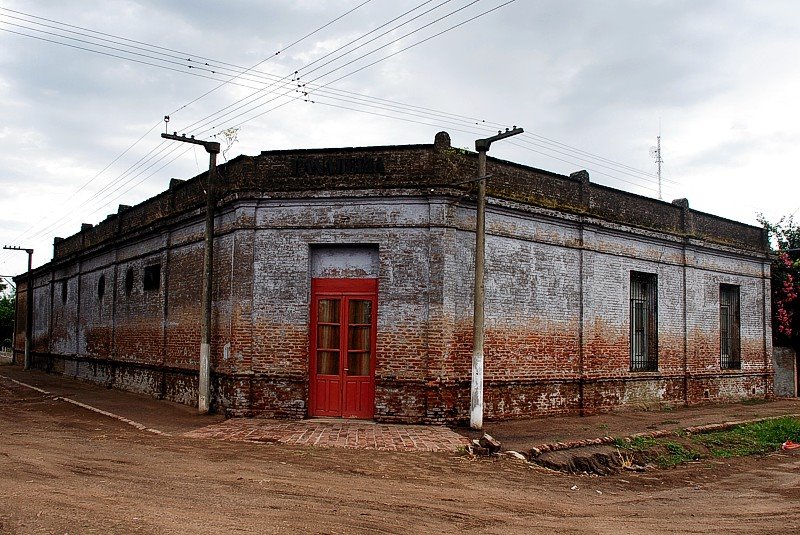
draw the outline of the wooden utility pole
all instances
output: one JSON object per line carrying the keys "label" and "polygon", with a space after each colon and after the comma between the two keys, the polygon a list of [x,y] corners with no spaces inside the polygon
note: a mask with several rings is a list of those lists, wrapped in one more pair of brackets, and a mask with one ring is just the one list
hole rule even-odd
{"label": "wooden utility pole", "polygon": [[515,127],[488,138],[475,140],[475,146],[478,153],[478,194],[476,214],[476,238],[473,325],[473,346],[470,415],[470,428],[481,430],[483,421],[483,380],[484,358],[484,304],[485,298],[484,275],[485,253],[485,207],[486,185],[486,155],[492,142],[522,133],[524,129]]}
{"label": "wooden utility pole", "polygon": [[[28,264],[26,288],[26,331],[24,350],[24,370],[30,369],[31,363],[30,353],[32,349],[33,304],[32,257],[33,249],[19,247],[17,246],[4,246],[3,249],[10,250],[18,250],[25,251],[28,255]],[[17,298],[17,307],[19,302]]]}
{"label": "wooden utility pole", "polygon": [[198,412],[202,414],[208,413],[210,408],[210,376],[212,313],[213,261],[214,207],[215,203],[214,190],[214,177],[216,166],[216,157],[220,150],[220,143],[198,140],[191,136],[163,133],[161,138],[202,145],[210,156],[209,170],[206,189],[207,195],[206,204],[205,237],[203,272],[201,330],[200,358],[199,363]]}

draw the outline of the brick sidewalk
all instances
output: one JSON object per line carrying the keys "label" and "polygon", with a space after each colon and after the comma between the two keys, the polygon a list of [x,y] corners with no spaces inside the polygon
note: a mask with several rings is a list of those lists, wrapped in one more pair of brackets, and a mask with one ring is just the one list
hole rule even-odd
{"label": "brick sidewalk", "polygon": [[305,445],[323,447],[338,447],[358,449],[373,449],[387,451],[407,451],[454,452],[470,443],[468,439],[442,426],[435,426],[380,424],[363,421],[344,421],[327,419],[294,421],[280,421],[260,419],[233,418],[221,423],[208,426],[185,433],[185,437],[237,441],[265,442],[292,445]]}

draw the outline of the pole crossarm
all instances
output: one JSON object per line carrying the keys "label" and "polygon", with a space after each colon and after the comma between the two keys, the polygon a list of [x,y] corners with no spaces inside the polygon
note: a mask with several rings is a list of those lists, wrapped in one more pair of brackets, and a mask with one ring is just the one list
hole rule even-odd
{"label": "pole crossarm", "polygon": [[3,249],[8,250],[17,250],[24,251],[29,254],[31,254],[35,251],[32,249],[19,247],[17,246],[4,246]]}
{"label": "pole crossarm", "polygon": [[516,135],[524,132],[523,128],[519,128],[515,126],[512,130],[506,129],[505,132],[498,131],[497,135],[486,138],[478,139],[475,142],[476,151],[481,152],[488,152],[492,142]]}
{"label": "pole crossarm", "polygon": [[167,139],[190,143],[200,145],[202,145],[209,154],[216,154],[220,153],[220,143],[218,142],[207,141],[195,139],[194,136],[187,137],[186,134],[178,135],[176,131],[172,134],[162,133],[160,137]]}

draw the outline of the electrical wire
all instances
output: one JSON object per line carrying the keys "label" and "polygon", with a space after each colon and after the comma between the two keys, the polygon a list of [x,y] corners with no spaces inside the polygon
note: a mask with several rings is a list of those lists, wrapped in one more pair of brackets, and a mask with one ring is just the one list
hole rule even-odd
{"label": "electrical wire", "polygon": [[[207,116],[200,120],[185,127],[184,130],[189,131],[197,125],[214,117],[218,120],[228,116],[232,113],[248,106],[266,95],[274,93],[267,90],[279,83],[281,89],[288,89],[284,95],[289,93],[295,89],[294,83],[301,72],[316,63],[355,43],[379,29],[386,26],[419,9],[430,2],[429,0],[402,14],[373,30],[356,38],[325,55],[285,76],[279,77],[267,74],[272,83],[259,89],[254,92]],[[370,44],[384,36],[402,27],[452,1],[446,0],[432,8],[402,23],[354,48],[346,53],[351,53],[365,45]],[[327,61],[313,70],[317,70],[332,63],[346,54],[343,54],[331,60]],[[277,99],[273,98],[254,107],[264,106]],[[388,45],[393,44],[411,33],[391,41]],[[446,15],[438,20],[448,17],[459,11],[460,9]],[[229,120],[237,118],[245,114],[243,113],[228,119]],[[474,0],[470,5],[474,4],[478,0]],[[230,110],[225,113],[221,114],[224,110]],[[337,69],[324,74],[329,74]],[[314,80],[308,83],[313,84]]]}
{"label": "electrical wire", "polygon": [[[321,88],[341,80],[376,64],[386,60],[452,30],[516,1],[517,0],[509,0],[504,3],[491,9],[485,11],[465,21],[463,21],[424,39],[362,67],[343,75],[336,79],[320,86]],[[246,111],[228,118],[228,120],[232,120],[242,116],[256,109],[274,101],[281,97],[286,97],[293,91],[298,91],[294,88],[291,88],[284,93],[255,106]],[[324,74],[319,76],[307,83],[312,83],[338,70],[351,64],[359,59],[371,54],[371,52],[354,60],[333,69]],[[273,107],[263,112],[244,120],[234,125],[234,128],[239,127],[248,122],[260,117],[276,108]],[[436,20],[440,21],[464,9],[460,8]],[[416,32],[416,30],[394,40],[390,44],[397,42],[401,39]],[[197,122],[186,129],[188,130],[198,124]],[[477,0],[475,0],[465,7],[475,4]],[[375,50],[384,48],[389,45],[384,45]],[[200,131],[200,135],[207,133],[207,131]],[[429,24],[424,27],[431,26]]]}
{"label": "electrical wire", "polygon": [[[243,73],[253,70],[303,41],[335,23],[373,0],[366,0],[323,25],[308,33],[302,37],[297,39],[288,45],[277,51],[272,55],[260,61],[249,68],[244,70]],[[171,115],[176,113],[195,103],[229,83],[228,81],[220,84],[211,90],[206,92],[175,110],[168,115]],[[227,65],[240,68],[228,63]],[[224,64],[224,62],[217,62]]]}
{"label": "electrical wire", "polygon": [[[370,99],[374,102],[380,102],[386,105],[385,107],[391,109],[392,107],[398,112],[410,116],[418,116],[422,115],[412,111],[407,110],[415,110],[427,111],[437,117],[439,122],[437,125],[441,125],[443,123],[449,124],[448,128],[452,130],[479,135],[482,132],[477,132],[473,130],[466,130],[462,128],[459,128],[458,123],[454,123],[451,119],[456,118],[462,121],[468,121],[472,125],[481,127],[481,129],[496,126],[496,123],[487,123],[484,121],[469,117],[452,114],[449,114],[428,108],[411,105],[404,105],[400,103],[396,103],[388,100],[389,99],[382,99],[359,94],[342,90],[336,90],[326,87],[333,83],[334,83],[374,65],[396,55],[436,37],[474,20],[486,14],[505,6],[506,5],[511,3],[515,0],[511,0],[484,12],[469,19],[461,22],[448,28],[400,50],[390,55],[380,59],[365,66],[363,66],[323,85],[315,87],[309,83],[306,83],[305,87],[309,87],[309,89],[319,95],[325,96],[330,96],[332,92],[334,94],[344,95],[351,94],[351,101],[356,101],[361,106],[365,106],[375,108],[381,108],[380,104],[369,103]],[[603,158],[570,146],[535,134],[529,134],[530,137],[534,139],[540,139],[553,144],[562,146],[571,150],[585,154],[588,156],[608,162],[614,165],[623,166],[628,168],[638,173],[652,176],[629,166]],[[333,104],[328,102],[322,102],[318,95],[316,103],[322,104],[328,106],[355,111],[362,113],[368,113],[405,121],[414,122],[421,124],[432,125],[432,122],[419,121],[414,119],[410,119],[402,117],[393,116],[386,114],[381,114],[373,112],[369,112],[368,110],[358,109],[346,106]],[[314,79],[315,81],[329,75],[329,74],[354,63],[380,50],[385,48],[391,44],[398,41],[401,37],[388,44],[385,44],[374,50],[355,59],[348,62],[347,63],[329,71]],[[240,126],[243,124],[259,117],[270,111],[296,100],[304,100],[309,103],[309,99],[299,99],[292,97],[292,99],[287,101],[264,112],[240,122],[236,126]],[[109,195],[118,191],[132,180],[141,175],[139,173],[128,180],[118,185],[115,189],[111,190],[109,194],[97,199],[98,203],[108,198]],[[447,16],[441,17],[435,21],[406,34],[402,37],[406,37],[423,29],[430,26],[435,22],[443,20]],[[345,53],[308,72],[315,72],[325,65],[332,63],[334,61],[343,57],[348,54]],[[239,72],[233,79],[234,79],[241,74],[249,71],[253,71],[255,68],[266,60],[263,61],[250,68]],[[553,149],[549,147],[543,147],[539,144],[529,141],[526,144],[552,151]],[[383,27],[409,13],[414,10],[411,10],[397,17],[388,23],[384,24]],[[600,172],[598,173],[613,179],[620,180],[619,178],[609,174]],[[534,152],[546,154],[534,149],[529,146],[527,147],[523,146],[522,148]],[[477,2],[473,2],[451,13],[451,15],[456,12],[460,11],[472,5]],[[202,96],[177,109],[180,110],[202,98]],[[114,160],[106,169],[109,167],[131,149],[130,148]],[[642,187],[641,185],[627,181],[621,180],[636,187]],[[311,63],[315,63],[334,53],[334,51],[319,59]],[[351,52],[362,47],[368,43],[363,43],[349,52]],[[575,156],[557,151],[558,153],[575,158]],[[373,30],[358,39],[361,39],[365,36],[375,32],[377,30]],[[573,162],[559,158],[554,158],[569,163],[573,163]],[[230,83],[230,80],[224,82],[217,87],[220,87],[226,83]],[[173,69],[183,73],[188,74],[185,71],[178,69]],[[286,97],[290,91],[288,91],[281,96]],[[584,158],[577,158],[582,161],[588,161]],[[609,169],[613,169],[611,166],[602,166]],[[372,42],[380,37],[379,36],[368,42]],[[156,164],[152,164],[145,169],[146,170]],[[435,7],[439,7],[447,2],[444,2]],[[635,177],[636,175],[632,173],[626,173]],[[148,132],[152,131],[155,127],[154,125]],[[354,42],[352,42],[343,46],[348,46]],[[82,190],[88,183],[80,188]],[[276,77],[273,76],[273,84]],[[323,90],[329,92],[323,94]],[[423,5],[428,3],[432,0],[427,1]],[[413,8],[417,10],[420,6]],[[155,65],[163,68],[165,66]],[[615,169],[617,173],[621,170]],[[382,36],[389,32],[387,32],[380,35]],[[175,160],[174,157],[169,163]],[[68,46],[75,46],[73,45],[65,44]],[[152,154],[153,150],[147,154]],[[552,157],[552,155],[545,154],[550,157]],[[339,98],[346,102],[347,100]],[[274,101],[276,99],[272,99],[270,102]],[[146,135],[139,139],[145,138]],[[60,45],[64,43],[56,43]],[[268,60],[275,56],[271,56]],[[406,111],[402,111],[404,107]],[[159,170],[163,169],[163,165]],[[238,117],[244,114],[239,114]],[[420,17],[418,15],[415,19]],[[427,118],[423,116],[420,118]],[[104,169],[100,174],[106,170]],[[359,8],[363,3],[358,6]],[[431,12],[430,10],[425,13]],[[146,178],[153,175],[151,174]],[[1,10],[6,8],[0,8]],[[109,35],[108,33],[103,35]],[[202,59],[208,59],[207,57]],[[166,156],[162,156],[163,159]]]}
{"label": "electrical wire", "polygon": [[118,189],[118,188],[117,187],[117,189]]}
{"label": "electrical wire", "polygon": [[[117,41],[94,37],[92,38],[115,43],[120,41],[144,45],[143,47],[133,45],[132,48],[151,51],[150,49],[162,50],[173,53],[165,56],[181,59],[186,56],[195,57],[202,60],[216,61],[210,58],[186,53],[177,50],[148,43],[65,23],[0,6],[0,10],[11,12],[30,18],[54,23],[67,28],[74,28],[82,31],[77,32],[41,23],[36,24],[80,35],[89,35],[80,32],[86,32],[116,39]],[[299,38],[248,69],[243,69],[242,73],[252,70],[328,27],[372,1],[373,0],[364,0],[364,1],[328,22]],[[220,85],[177,109],[172,114],[197,101],[230,82],[224,81]],[[4,16],[27,22],[36,22],[9,15]],[[231,64],[226,65],[240,68]]]}
{"label": "electrical wire", "polygon": [[[154,62],[133,58],[126,58],[132,61],[158,67],[169,70],[180,72],[186,72],[169,65],[185,66],[188,68],[206,72],[217,75],[217,71],[211,68],[206,68],[201,66],[189,65],[182,61],[175,61],[180,57],[173,54],[167,56],[174,59],[167,59],[165,60],[149,54],[143,54],[139,52],[132,52],[121,49],[117,47],[110,47],[106,45],[98,45],[85,40],[66,36],[61,36],[61,37],[86,44],[91,44],[95,46],[103,46],[117,52],[122,52],[145,58],[151,60],[161,61],[167,63],[167,65],[161,65],[153,63]],[[320,78],[356,62],[370,55],[375,53],[384,48],[426,28],[467,8],[475,4],[479,0],[473,0],[472,2],[453,11],[431,22],[409,32],[400,37],[393,40],[361,56],[325,73],[316,79],[316,80]],[[58,42],[50,39],[37,36],[33,36],[5,29],[5,30],[19,35],[23,35],[58,44],[65,44],[63,45],[79,49],[111,56],[116,58],[125,59],[125,57],[118,54],[99,51],[81,46]],[[447,0],[438,4],[438,5],[402,24],[393,28],[386,32],[360,45],[354,49],[348,52],[348,54],[368,44],[373,42],[383,36],[411,22],[451,1],[452,0]],[[415,8],[404,13],[381,26],[383,27],[394,21],[399,19],[426,4],[432,0],[428,0]],[[454,28],[463,25],[469,20],[443,31],[436,35],[428,38],[418,43],[406,48],[411,48],[441,34],[451,30]],[[341,54],[335,58],[326,62],[311,71],[314,72],[328,65],[344,56],[346,54]],[[516,0],[511,0],[505,4],[501,5],[470,19],[470,21],[475,19]],[[196,73],[188,73],[196,76],[221,81],[217,77],[200,74],[195,72]],[[354,40],[338,49],[341,49],[357,41],[374,32],[374,30]],[[41,32],[50,35],[56,35],[51,32],[35,29],[31,29],[34,31]],[[239,83],[233,85],[238,85],[254,89],[254,87],[244,84]],[[337,81],[353,74],[359,71],[355,71],[339,78]],[[378,62],[384,60],[382,59],[360,69],[361,70],[373,65]],[[234,78],[249,70],[245,69],[246,70],[239,71]],[[261,104],[261,106],[265,105],[275,100],[274,98]],[[244,104],[231,111],[234,111],[240,109],[247,104]],[[258,93],[265,90],[264,88],[260,88],[255,92]],[[234,83],[230,80],[223,81],[223,83]],[[192,61],[190,57],[185,61],[189,63]],[[233,117],[238,118],[244,114],[239,114]],[[318,61],[330,55],[330,54],[316,60]],[[135,47],[138,49],[144,50],[144,47]],[[287,79],[287,76],[282,79],[278,79],[278,81]],[[248,81],[255,81],[251,78],[247,78]],[[230,114],[231,112],[226,113],[223,117]],[[253,96],[251,95],[244,98],[250,98]],[[186,105],[185,105],[178,109],[183,109]],[[392,54],[396,55],[402,51]],[[107,39],[102,39],[105,41],[110,41]],[[102,34],[106,36],[111,34]],[[6,23],[14,25],[13,23]],[[48,27],[53,27],[48,25]],[[136,41],[138,43],[142,42]],[[307,66],[302,68],[307,68]]]}
{"label": "electrical wire", "polygon": [[[279,50],[273,55],[262,60],[243,72],[254,69],[266,62],[337,22],[348,15],[372,1],[373,0],[366,0],[301,37]],[[78,29],[99,35],[103,35],[124,41],[145,45],[158,49],[178,53],[182,56],[188,54],[183,54],[175,50],[117,36],[110,34],[76,26],[61,22],[25,13],[0,6],[0,10],[8,11],[29,17],[30,18],[52,22],[66,27]],[[67,202],[74,198],[77,194],[93,182],[115,163],[131,150],[161,123],[159,121],[137,140],[115,158],[91,179],[79,187],[73,194],[69,196],[65,202]],[[207,96],[224,85],[229,84],[231,80],[222,80],[220,84],[213,89],[206,92],[172,112],[175,113]],[[19,236],[20,238],[24,237],[31,230],[37,226],[37,223],[25,229]],[[155,151],[153,149],[144,156],[146,157]],[[94,194],[96,195],[104,190],[103,188]],[[210,59],[200,56],[194,56],[203,59]],[[48,40],[57,44],[63,43]],[[159,65],[152,65],[159,67],[164,67]],[[66,218],[62,217],[59,222]],[[120,178],[125,176],[124,172]],[[88,51],[96,52],[93,49]]]}
{"label": "electrical wire", "polygon": [[[317,33],[326,27],[327,27],[369,2],[372,0],[368,0],[356,6],[348,11],[322,26],[313,31],[308,33],[304,36],[299,39],[295,40],[294,42],[275,53],[276,56],[280,53],[297,44],[303,40]],[[132,42],[145,45],[163,50],[168,50],[172,52],[180,53],[182,55],[188,55],[190,54],[181,53],[173,49],[168,49],[163,47],[159,47],[147,44],[140,41],[137,41],[124,38],[118,38],[128,42]],[[58,23],[71,28],[77,28],[97,34],[117,38],[117,36],[101,32],[97,32],[83,28],[72,25],[62,23]],[[393,19],[387,23],[378,28],[385,26],[395,20],[396,20],[417,9],[421,6],[417,6],[417,7],[410,10]],[[194,102],[195,102],[204,96],[211,93],[207,92],[190,102],[182,106],[177,110],[184,108]],[[273,56],[260,62],[253,67],[241,71],[236,75],[238,76],[242,73],[253,69],[265,61],[275,56]],[[46,19],[27,14],[23,14],[40,20],[46,20],[50,22],[58,22],[51,19]],[[15,13],[22,14],[24,13],[4,8],[0,8],[1,9],[14,12]],[[230,83],[230,80],[225,80],[216,88],[220,87],[226,83]],[[55,43],[60,45],[60,43],[48,39],[40,38],[40,39]],[[155,65],[146,61],[147,64],[164,68],[164,65]],[[169,57],[176,58],[181,57],[170,53]],[[89,184],[86,182],[79,190],[80,191]],[[424,5],[431,2],[433,0],[428,0],[420,5]],[[147,57],[150,59],[159,59],[149,55],[145,57]],[[141,47],[134,47],[141,50],[146,50],[145,48]],[[50,25],[44,25],[50,28],[55,28],[54,26]],[[107,42],[112,42],[108,39],[101,39]],[[87,50],[85,47],[77,47],[83,50]],[[88,41],[82,40],[78,40],[82,42],[89,43]],[[23,20],[18,17],[12,17],[16,19]],[[25,35],[18,32],[12,32],[13,33],[17,33],[21,35]],[[119,157],[112,162],[112,164],[120,158]],[[88,51],[98,52],[94,50],[88,50]],[[148,131],[149,133],[155,126]],[[37,36],[29,36],[32,37],[37,38]],[[67,46],[76,46],[67,44]],[[121,50],[112,47],[112,49]],[[118,57],[117,55],[113,55],[111,56]],[[52,32],[48,32],[46,33],[52,34]],[[111,164],[105,168],[107,169]],[[94,179],[88,181],[92,182]],[[71,33],[77,33],[76,31]],[[174,64],[177,62],[171,62]],[[208,58],[202,58],[205,59],[210,59]],[[451,0],[447,0],[448,2]]]}
{"label": "electrical wire", "polygon": [[[548,143],[552,143],[557,144],[563,146],[569,150],[582,153],[587,155],[591,157],[591,158],[600,159],[612,164],[612,165],[619,166],[633,170],[649,180],[652,180],[654,176],[652,173],[648,173],[638,170],[636,170],[633,168],[624,164],[620,164],[619,162],[613,162],[602,157],[599,157],[590,153],[585,152],[580,149],[563,144],[550,139],[543,136],[538,136],[535,134],[530,134],[526,133],[526,136],[532,136],[537,137],[544,141]],[[429,2],[424,2],[424,3],[418,6],[413,9],[408,11],[386,23],[379,27],[378,28],[384,27],[390,23],[413,11],[430,2],[431,0],[427,1]],[[375,32],[376,30],[376,29],[363,35],[357,39],[353,41],[352,41],[346,45],[343,45],[340,49],[345,47],[348,46],[354,42],[359,40],[368,35]],[[140,41],[136,41],[123,38],[119,38],[126,41],[133,42],[141,44],[147,44]],[[116,36],[111,36],[111,34],[107,34],[100,32],[95,32],[92,30],[83,29],[89,31],[103,35],[114,37],[116,38]],[[240,70],[237,74],[237,75],[247,71],[248,70],[252,70],[252,68],[248,69],[241,70],[243,68],[236,67]],[[337,51],[333,51],[322,58],[320,58],[314,62],[311,64],[315,63],[323,58],[331,55]],[[167,49],[163,47],[156,47],[154,48],[159,48],[165,50],[174,51],[172,52],[181,53],[179,52],[172,49]],[[195,56],[201,58],[216,62],[217,63],[223,63],[213,60],[209,58],[205,58],[201,56]],[[434,9],[435,9],[442,6],[442,5],[447,2],[443,2],[433,8]],[[326,87],[324,86],[320,86],[316,88],[314,88],[314,91],[319,91],[319,87]],[[47,20],[51,22],[55,22],[57,21],[52,21],[52,19],[44,19],[42,20]],[[499,6],[493,9],[498,9],[504,5],[506,4],[504,4]],[[420,30],[421,28],[416,29],[418,30],[414,30],[414,32],[409,32],[411,33],[415,33],[415,32]],[[13,10],[9,10],[7,11],[12,11],[16,13],[22,13]],[[463,7],[467,7],[470,5],[475,2],[473,2]],[[182,53],[180,54],[186,55],[190,55],[191,57],[191,54]],[[244,114],[240,114],[235,117],[237,118]],[[422,14],[424,14],[429,12],[433,10],[429,10],[424,13]],[[417,46],[415,45],[420,44],[422,43],[417,43],[411,46]],[[273,99],[267,102],[268,103],[273,101],[276,99]],[[346,77],[354,73],[348,73]],[[312,33],[306,35],[311,35],[316,32],[310,32]],[[195,124],[189,126],[194,126],[199,123],[193,123]],[[70,27],[74,27],[76,26],[68,25],[66,25]],[[463,24],[470,21],[464,21],[462,24]],[[624,171],[619,171],[627,174],[629,174]],[[371,42],[375,40],[376,39],[373,39],[368,42]],[[310,64],[302,68],[307,68]],[[669,179],[664,179],[664,181],[669,181]],[[394,28],[390,31],[393,31],[397,28]],[[234,109],[241,109],[241,105],[240,107]],[[355,9],[363,4],[362,2],[362,4],[353,9]],[[415,19],[420,17],[418,15]],[[378,49],[371,51],[374,52]],[[326,62],[326,64],[330,63],[331,62]],[[270,108],[270,110],[274,109],[275,108]],[[300,40],[296,41],[294,42],[296,43]],[[343,55],[341,55],[337,57],[341,57]],[[462,7],[463,8],[459,8],[459,10],[464,8]],[[363,46],[362,44],[358,47]],[[365,66],[361,69],[366,68]],[[325,74],[331,74],[329,73],[331,72],[327,73]],[[547,148],[549,149],[547,150],[553,150],[551,149]],[[0,8],[1,9],[6,9],[4,8]],[[147,45],[150,46],[154,46],[152,45]],[[175,57],[179,57],[177,56],[172,56]],[[248,87],[252,87],[250,86],[245,86]],[[410,34],[406,34],[406,36],[408,35]],[[356,61],[358,60],[354,60],[352,61]],[[229,64],[227,65],[231,65],[233,64]],[[431,23],[427,24],[430,25]],[[434,37],[433,35],[431,38]],[[227,109],[227,106],[226,108],[223,109]],[[509,3],[511,2],[506,2]],[[437,19],[440,20],[442,19]],[[385,34],[380,34],[383,35]],[[384,47],[386,46],[385,44]],[[272,58],[267,58],[270,59]],[[224,81],[223,84],[225,83]],[[328,85],[330,84],[325,84]],[[603,166],[606,167],[608,166]]]}

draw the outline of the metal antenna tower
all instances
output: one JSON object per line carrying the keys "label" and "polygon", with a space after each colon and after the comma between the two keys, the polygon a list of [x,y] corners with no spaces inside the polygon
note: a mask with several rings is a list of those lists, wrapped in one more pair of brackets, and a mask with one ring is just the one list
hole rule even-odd
{"label": "metal antenna tower", "polygon": [[650,148],[650,155],[654,158],[657,165],[658,191],[658,196],[659,200],[662,200],[662,164],[663,162],[661,150],[661,136],[660,133],[657,137],[657,145]]}

